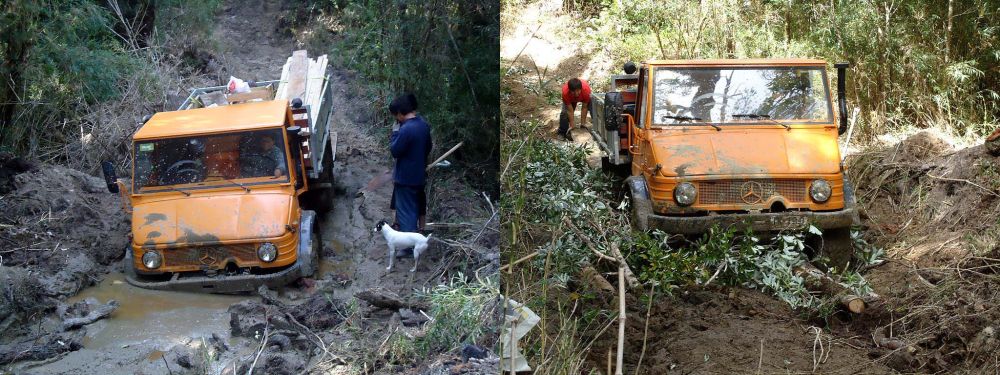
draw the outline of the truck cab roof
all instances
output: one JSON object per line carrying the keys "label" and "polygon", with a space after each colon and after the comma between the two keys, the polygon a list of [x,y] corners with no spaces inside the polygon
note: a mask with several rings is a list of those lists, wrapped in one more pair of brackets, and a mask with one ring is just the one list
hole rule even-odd
{"label": "truck cab roof", "polygon": [[754,66],[825,66],[827,61],[816,59],[787,58],[785,59],[699,59],[677,60],[655,60],[646,62],[648,65],[665,66],[696,66],[713,67]]}
{"label": "truck cab roof", "polygon": [[281,126],[285,123],[288,112],[288,100],[274,100],[273,101],[255,102],[223,106],[164,112],[160,112],[151,117],[133,136],[134,140],[154,139],[198,135],[222,133],[269,128]]}

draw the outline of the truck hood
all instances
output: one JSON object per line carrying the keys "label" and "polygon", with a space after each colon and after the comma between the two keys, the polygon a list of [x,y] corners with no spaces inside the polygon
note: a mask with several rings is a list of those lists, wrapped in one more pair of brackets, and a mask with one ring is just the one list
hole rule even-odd
{"label": "truck hood", "polygon": [[840,172],[840,160],[836,130],[828,128],[794,128],[790,130],[766,128],[728,128],[724,126],[722,131],[709,130],[685,131],[667,130],[655,132],[652,138],[653,160],[652,165],[661,164],[660,174],[667,177],[680,177],[700,175],[800,174],[830,174]]}
{"label": "truck hood", "polygon": [[189,197],[144,203],[134,207],[132,227],[136,246],[161,245],[195,245],[237,240],[247,240],[277,237],[285,233],[288,222],[292,196],[280,194],[234,194],[197,197]]}

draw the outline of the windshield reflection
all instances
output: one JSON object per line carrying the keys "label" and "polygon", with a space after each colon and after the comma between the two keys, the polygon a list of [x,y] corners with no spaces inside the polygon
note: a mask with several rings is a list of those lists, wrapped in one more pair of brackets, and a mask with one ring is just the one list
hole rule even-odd
{"label": "windshield reflection", "polygon": [[239,181],[245,184],[256,182],[252,179],[268,178],[259,183],[288,182],[288,170],[283,137],[280,129],[145,141],[135,142],[135,176],[134,183],[136,192],[160,191],[152,187],[169,186],[182,189],[195,187],[211,182],[218,182],[234,186],[232,182]]}
{"label": "windshield reflection", "polygon": [[656,70],[655,80],[653,124],[668,125],[686,123],[733,123],[758,122],[762,119],[777,120],[795,120],[807,122],[832,122],[832,111],[826,86],[825,73],[822,67],[808,68],[736,68],[728,69],[706,68],[692,69],[660,68]]}

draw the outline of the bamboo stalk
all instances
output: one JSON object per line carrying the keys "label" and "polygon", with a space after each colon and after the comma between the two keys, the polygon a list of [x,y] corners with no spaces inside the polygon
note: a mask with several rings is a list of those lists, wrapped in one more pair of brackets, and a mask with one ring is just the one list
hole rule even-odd
{"label": "bamboo stalk", "polygon": [[624,264],[620,264],[619,267],[618,277],[619,291],[619,329],[617,355],[617,364],[615,374],[618,375],[623,375],[623,356],[624,348],[625,326],[626,317],[625,304],[625,273]]}
{"label": "bamboo stalk", "polygon": [[539,254],[538,251],[532,253],[522,257],[514,261],[509,264],[503,266],[498,270],[501,272],[508,271],[508,273],[512,273],[513,266],[533,258]]}

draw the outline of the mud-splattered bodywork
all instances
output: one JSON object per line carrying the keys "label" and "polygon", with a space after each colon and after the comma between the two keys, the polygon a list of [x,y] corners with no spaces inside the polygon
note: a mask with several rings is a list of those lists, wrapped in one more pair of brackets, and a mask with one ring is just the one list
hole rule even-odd
{"label": "mud-splattered bodywork", "polygon": [[[800,228],[812,224],[825,228],[850,226],[855,213],[849,195],[845,198],[845,179],[837,141],[838,131],[831,102],[821,103],[830,114],[817,121],[774,121],[770,119],[750,119],[719,124],[687,122],[661,126],[651,116],[655,81],[652,72],[665,67],[692,69],[708,67],[825,67],[825,63],[817,60],[710,60],[706,61],[663,61],[644,64],[634,118],[629,127],[629,153],[632,159],[631,174],[639,178],[651,206],[648,225],[661,228],[673,233],[701,233],[718,224],[724,226],[748,221],[755,230],[778,230]],[[674,189],[684,181],[697,187],[697,195],[693,203],[681,206],[674,198]],[[817,180],[824,180],[831,186],[830,199],[820,202],[810,197],[810,186]]]}
{"label": "mud-splattered bodywork", "polygon": [[[265,131],[274,132],[278,148],[288,166],[281,177],[206,176],[197,181],[182,184],[135,187],[130,197],[132,208],[132,239],[127,259],[133,268],[128,281],[140,286],[159,289],[186,289],[228,292],[251,290],[262,284],[277,286],[300,277],[302,245],[312,246],[310,234],[315,217],[314,212],[300,208],[299,196],[309,188],[303,172],[301,150],[295,147],[284,131],[293,121],[286,101],[275,101],[262,103],[233,105],[229,117],[217,107],[162,113],[152,118],[134,137],[137,143],[177,137],[199,137],[205,131],[215,137]],[[265,262],[258,254],[258,249],[268,242],[276,247],[275,259]],[[158,267],[148,268],[142,260],[145,253],[156,251],[162,259]],[[202,128],[187,126],[175,126],[179,123],[205,124]]]}

